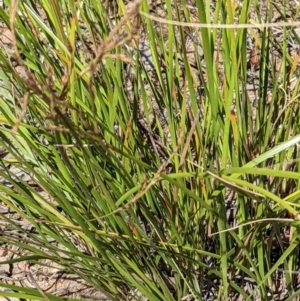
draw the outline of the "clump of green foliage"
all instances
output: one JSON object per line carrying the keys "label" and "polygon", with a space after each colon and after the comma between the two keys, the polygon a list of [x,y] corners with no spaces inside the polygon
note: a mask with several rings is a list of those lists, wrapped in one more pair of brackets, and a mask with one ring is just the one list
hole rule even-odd
{"label": "clump of green foliage", "polygon": [[[288,40],[299,41],[295,30],[281,27],[283,40],[278,42],[271,28],[250,29],[244,28],[197,28],[196,24],[249,24],[254,15],[258,20],[271,21],[273,16],[255,11],[256,1],[245,0],[241,7],[230,1],[217,1],[212,10],[209,1],[198,0],[189,5],[182,1],[169,1],[149,7],[146,1],[136,1],[128,5],[122,1],[25,0],[21,1],[4,1],[7,7],[0,10],[0,20],[11,32],[13,61],[7,47],[0,50],[0,78],[1,148],[11,156],[2,159],[0,201],[35,228],[34,232],[28,232],[1,213],[1,218],[12,228],[26,234],[21,240],[18,236],[2,234],[0,241],[24,250],[15,261],[27,261],[38,265],[43,258],[58,263],[63,271],[77,275],[112,300],[141,300],[142,296],[152,301],[167,300],[208,300],[209,283],[215,282],[214,300],[228,300],[237,294],[246,301],[258,296],[262,300],[273,299],[273,275],[280,267],[284,272],[289,301],[300,293],[295,288],[295,270],[299,269],[298,253],[299,227],[298,223],[299,167],[299,116],[298,92],[299,80],[291,87],[291,80],[297,73],[297,58],[288,54]],[[26,299],[64,300],[59,296],[3,283],[7,287],[15,293],[0,292],[4,296],[16,296]],[[249,78],[249,64],[259,69],[255,102],[250,100],[247,85]],[[144,39],[148,43],[151,62],[150,70],[138,45]],[[247,57],[250,34],[259,50],[259,59]],[[235,228],[226,213],[231,199],[236,203]],[[19,168],[31,177],[29,182],[15,176],[7,164]],[[274,240],[279,242],[278,260],[272,263],[270,255]],[[287,18],[285,10],[270,3],[269,12],[277,8],[284,22]],[[156,16],[161,6],[166,14],[164,18],[153,20],[147,15]],[[288,246],[282,241],[282,229],[290,231]],[[275,48],[279,49],[281,64],[271,55]],[[187,48],[188,40],[192,45],[193,64]],[[245,284],[251,279],[252,290]],[[171,23],[178,20],[189,25]],[[191,14],[191,4],[196,14]],[[286,218],[287,213],[296,218]],[[51,239],[59,244],[53,245]]]}

